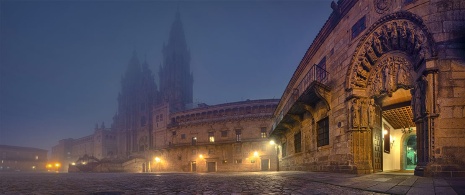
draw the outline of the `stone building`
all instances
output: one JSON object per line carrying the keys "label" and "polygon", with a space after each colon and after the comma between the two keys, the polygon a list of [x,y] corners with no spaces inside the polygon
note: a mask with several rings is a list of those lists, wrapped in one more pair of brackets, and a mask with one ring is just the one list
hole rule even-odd
{"label": "stone building", "polygon": [[275,120],[271,130],[271,135],[280,146],[279,165],[281,170],[302,170],[359,173],[369,173],[394,170],[414,170],[415,175],[434,176],[465,176],[465,92],[465,40],[465,5],[463,1],[455,0],[400,0],[396,1],[368,0],[341,0],[330,4],[333,11],[302,59],[286,88],[275,112]]}
{"label": "stone building", "polygon": [[[52,149],[53,158],[64,164],[75,164],[80,157],[87,156],[101,160],[106,158],[112,161],[96,165],[93,171],[100,172],[106,170],[113,170],[131,172],[166,171],[189,171],[196,172],[229,171],[246,171],[277,170],[276,150],[275,145],[270,145],[267,136],[267,131],[270,127],[274,110],[278,104],[278,100],[252,100],[209,106],[203,104],[193,105],[193,75],[190,69],[190,56],[179,12],[177,13],[169,34],[168,43],[163,45],[163,62],[159,70],[160,88],[156,84],[153,74],[146,61],[141,64],[135,52],[129,61],[128,66],[121,80],[121,91],[118,95],[118,110],[113,118],[113,122],[110,129],[96,129],[94,134],[77,139],[68,139],[60,140],[59,144]],[[100,141],[108,135],[111,141]]]}
{"label": "stone building", "polygon": [[47,155],[48,150],[39,149],[37,148],[23,147],[4,145],[0,145],[0,172],[15,171],[24,171],[28,172],[35,171],[46,171]]}
{"label": "stone building", "polygon": [[[273,112],[279,100],[271,99],[269,100],[251,100],[208,106],[204,104],[197,108],[169,114],[166,119],[157,122],[154,128],[154,150],[149,152],[148,165],[151,171],[175,171],[194,172],[237,171],[261,171],[276,170],[277,157],[275,146],[270,144],[267,133],[271,123]],[[167,113],[166,106],[156,108],[155,113]]]}
{"label": "stone building", "polygon": [[116,146],[116,133],[112,131],[110,128],[106,128],[103,123],[100,127],[96,126],[93,134],[83,137],[77,139],[69,138],[60,140],[58,144],[52,147],[51,158],[51,162],[60,162],[62,165],[61,170],[65,171],[68,170],[68,165],[74,162],[81,157],[86,156],[92,156],[99,159],[105,159],[116,158],[117,147]]}

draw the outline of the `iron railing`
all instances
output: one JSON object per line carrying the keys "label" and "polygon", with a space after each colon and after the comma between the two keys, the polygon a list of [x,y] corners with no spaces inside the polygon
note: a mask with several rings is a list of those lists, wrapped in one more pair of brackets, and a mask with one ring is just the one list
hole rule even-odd
{"label": "iron railing", "polygon": [[295,103],[297,100],[308,87],[314,82],[318,82],[324,84],[326,84],[328,80],[329,74],[325,69],[315,64],[311,67],[309,72],[306,74],[297,87],[292,90],[292,92],[284,105],[279,113],[276,117],[271,130],[272,131],[274,130],[283,118],[285,114],[287,114],[290,109]]}

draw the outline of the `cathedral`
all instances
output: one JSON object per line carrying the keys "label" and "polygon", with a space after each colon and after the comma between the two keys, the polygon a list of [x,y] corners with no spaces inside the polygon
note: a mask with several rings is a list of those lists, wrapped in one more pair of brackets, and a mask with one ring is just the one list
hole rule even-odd
{"label": "cathedral", "polygon": [[95,172],[145,172],[168,171],[196,172],[277,170],[277,155],[275,145],[270,145],[267,132],[271,123],[273,112],[279,100],[274,99],[254,100],[227,103],[218,105],[193,104],[193,75],[190,69],[190,52],[188,48],[180,15],[178,11],[171,27],[167,43],[162,46],[163,59],[158,73],[159,79],[158,85],[146,61],[141,62],[135,51],[128,62],[127,68],[121,79],[121,90],[117,97],[118,103],[118,110],[113,118],[113,122],[110,128],[106,128],[103,123],[100,127],[96,125],[95,132],[91,135],[76,139],[71,138],[60,140],[58,145],[52,147],[52,159],[68,166],[63,166],[63,171],[78,172],[90,171]]}

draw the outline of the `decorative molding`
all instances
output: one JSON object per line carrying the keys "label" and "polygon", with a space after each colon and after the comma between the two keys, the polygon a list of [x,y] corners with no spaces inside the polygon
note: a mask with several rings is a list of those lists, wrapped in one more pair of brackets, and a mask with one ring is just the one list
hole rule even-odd
{"label": "decorative molding", "polygon": [[[406,73],[401,73],[402,78],[409,73],[407,70],[418,70],[420,66],[425,60],[437,56],[434,41],[426,26],[421,19],[421,18],[407,11],[400,11],[383,17],[372,25],[367,31],[357,46],[348,69],[346,77],[346,91],[350,91],[354,89],[367,89],[370,82],[369,79],[374,74],[373,80],[380,80],[382,75],[386,79],[394,79],[393,81],[398,82],[396,73],[400,71]],[[386,58],[382,55],[392,55],[397,57],[386,59],[392,61],[377,62],[381,59]],[[390,89],[387,85],[379,90],[389,92],[398,86],[390,86]],[[397,63],[406,65],[399,69],[400,66],[389,68]],[[406,81],[397,84],[405,87]],[[385,71],[384,76],[377,71]],[[380,95],[372,91],[370,95]],[[380,69],[377,65],[381,65],[385,69]],[[403,53],[403,55],[395,54],[393,53]],[[381,77],[379,79],[375,76]]]}

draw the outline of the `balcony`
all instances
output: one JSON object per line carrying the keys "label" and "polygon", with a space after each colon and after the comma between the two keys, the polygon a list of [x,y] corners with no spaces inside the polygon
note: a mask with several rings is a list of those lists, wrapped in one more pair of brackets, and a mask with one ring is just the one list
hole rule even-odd
{"label": "balcony", "polygon": [[280,110],[276,116],[270,134],[277,134],[288,129],[290,125],[296,121],[299,121],[300,116],[306,112],[310,112],[315,106],[318,102],[323,101],[326,105],[329,111],[329,103],[330,89],[327,85],[329,79],[329,73],[324,69],[316,65],[313,65],[300,82],[296,88],[286,94],[283,95],[282,99],[288,97],[285,102],[281,102],[283,106],[276,108]]}

